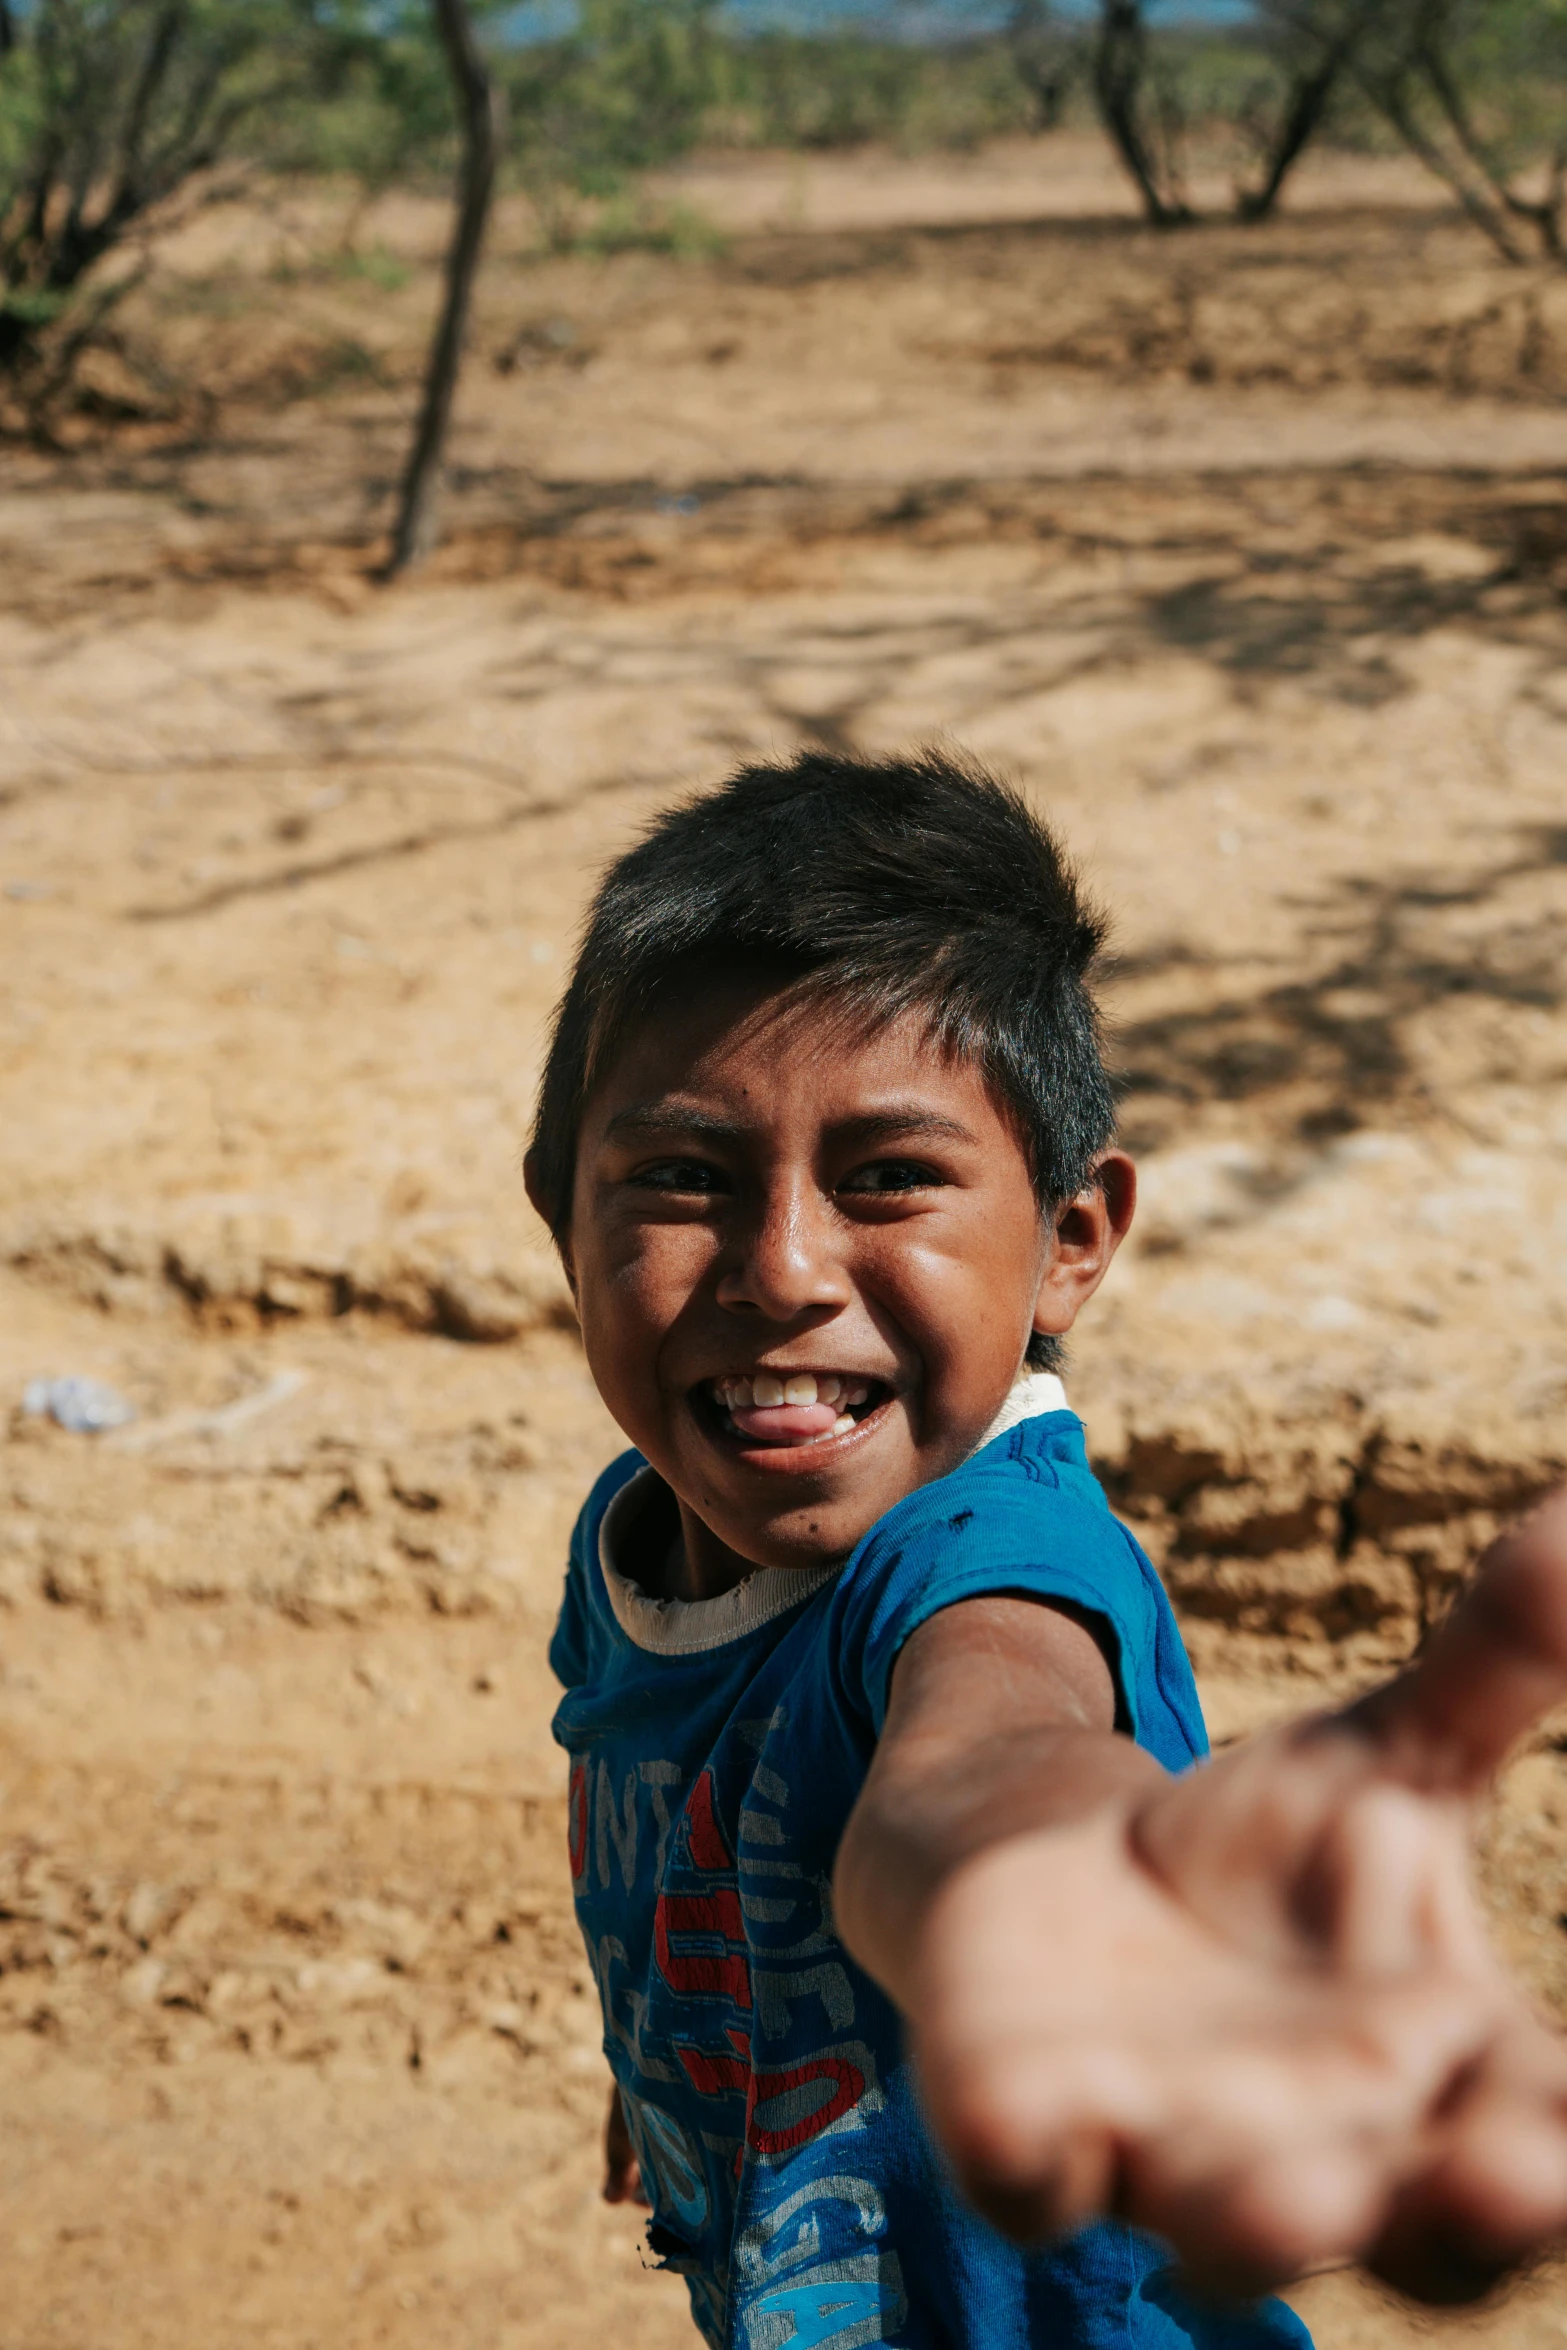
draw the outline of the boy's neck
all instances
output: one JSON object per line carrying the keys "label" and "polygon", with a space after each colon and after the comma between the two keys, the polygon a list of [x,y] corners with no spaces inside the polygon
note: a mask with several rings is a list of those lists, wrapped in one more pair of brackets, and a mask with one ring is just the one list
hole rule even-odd
{"label": "boy's neck", "polygon": [[650,1599],[698,1602],[720,1597],[757,1572],[757,1564],[730,1549],[671,1490],[662,1479],[650,1478],[635,1518],[624,1530],[625,1552],[618,1565]]}
{"label": "boy's neck", "polygon": [[[682,1500],[676,1497],[680,1528],[659,1563],[659,1587],[651,1596],[697,1602],[715,1599],[732,1590],[759,1570],[759,1563],[733,1550]],[[842,1562],[826,1559],[802,1559],[801,1571],[819,1571]]]}

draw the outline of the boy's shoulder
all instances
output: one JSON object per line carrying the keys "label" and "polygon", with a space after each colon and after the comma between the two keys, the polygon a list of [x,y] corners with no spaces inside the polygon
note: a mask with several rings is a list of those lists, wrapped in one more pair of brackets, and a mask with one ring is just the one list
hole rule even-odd
{"label": "boy's shoulder", "polygon": [[952,1533],[955,1501],[976,1520],[1001,1520],[1019,1508],[1036,1510],[1044,1493],[1056,1496],[1069,1508],[1080,1507],[1102,1522],[1104,1534],[1113,1539],[1118,1531],[1101,1486],[1088,1461],[1084,1425],[1067,1403],[1059,1381],[1049,1374],[1037,1374],[1014,1390],[1015,1397],[973,1453],[945,1477],[914,1490],[887,1512],[866,1537],[867,1545],[892,1537],[905,1540],[914,1529],[937,1528]]}
{"label": "boy's shoulder", "polygon": [[596,1478],[580,1510],[574,1527],[571,1548],[574,1557],[580,1556],[584,1562],[597,1556],[598,1537],[604,1519],[617,1496],[648,1464],[640,1451],[632,1446],[614,1457]]}
{"label": "boy's shoulder", "polygon": [[904,1497],[871,1528],[848,1562],[833,1597],[843,1645],[851,1650],[879,1733],[896,1653],[921,1622],[964,1599],[1008,1594],[1067,1604],[1103,1624],[1117,1682],[1121,1725],[1173,1769],[1207,1751],[1194,1682],[1165,1593],[1151,1562],[1112,1511],[1088,1460],[1083,1424],[1062,1402],[1001,1429],[949,1475]]}
{"label": "boy's shoulder", "polygon": [[647,1464],[641,1452],[632,1447],[615,1457],[596,1479],[576,1519],[571,1536],[562,1605],[549,1649],[549,1663],[556,1677],[568,1691],[580,1685],[587,1676],[594,1647],[610,1631],[608,1606],[598,1558],[603,1522],[617,1496]]}
{"label": "boy's shoulder", "polygon": [[1044,1410],[1024,1413],[993,1430],[975,1452],[945,1476],[904,1496],[869,1530],[849,1562],[850,1575],[876,1574],[905,1560],[911,1551],[940,1552],[945,1561],[1002,1557],[1016,1548],[1032,1556],[1044,1545],[1053,1553],[1091,1556],[1115,1569],[1141,1557],[1112,1512],[1088,1460],[1084,1427],[1051,1381],[1057,1395]]}

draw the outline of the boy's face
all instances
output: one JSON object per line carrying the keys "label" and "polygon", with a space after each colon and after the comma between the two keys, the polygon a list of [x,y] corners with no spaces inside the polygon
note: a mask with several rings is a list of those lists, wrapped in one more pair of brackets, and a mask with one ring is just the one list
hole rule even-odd
{"label": "boy's face", "polygon": [[976,1069],[941,1057],[917,1014],[865,1031],[833,1019],[826,1008],[735,981],[661,1011],[632,1034],[589,1100],[581,1129],[568,1251],[590,1368],[610,1411],[681,1502],[691,1590],[720,1591],[756,1565],[807,1568],[842,1557],[896,1500],[959,1464],[983,1433],[1015,1379],[1031,1330],[1064,1331],[1099,1280],[1132,1213],[1133,1171],[1120,1153],[1108,1154],[1101,1183],[1052,1221],[1042,1216],[1019,1141]]}

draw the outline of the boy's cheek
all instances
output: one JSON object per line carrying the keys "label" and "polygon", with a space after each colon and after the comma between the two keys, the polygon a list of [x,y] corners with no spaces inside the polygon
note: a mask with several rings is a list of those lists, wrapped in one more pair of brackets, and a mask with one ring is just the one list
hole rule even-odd
{"label": "boy's cheek", "polygon": [[718,1245],[711,1227],[695,1221],[667,1222],[626,1216],[616,1219],[595,1235],[594,1246],[582,1257],[579,1278],[584,1289],[600,1289],[613,1310],[633,1313],[653,1327],[671,1321],[707,1276]]}
{"label": "boy's cheek", "polygon": [[611,1276],[583,1286],[579,1293],[579,1317],[588,1371],[613,1417],[639,1445],[665,1419],[670,1399],[662,1372],[672,1325],[678,1318],[678,1304],[672,1311],[665,1291],[643,1264],[632,1263],[617,1269]]}
{"label": "boy's cheek", "polygon": [[651,1382],[636,1375],[636,1365],[628,1362],[625,1351],[603,1336],[596,1345],[584,1331],[584,1344],[589,1372],[606,1410],[628,1440],[650,1456],[663,1448],[660,1442],[663,1421],[657,1389]]}
{"label": "boy's cheek", "polygon": [[1031,1332],[1036,1284],[1019,1279],[1015,1261],[1001,1257],[989,1262],[978,1259],[925,1267],[919,1293],[907,1301],[905,1324],[918,1350],[921,1379],[909,1402],[924,1437],[936,1441],[944,1427],[960,1433],[971,1419],[979,1430],[989,1423],[1009,1392]]}
{"label": "boy's cheek", "polygon": [[672,1317],[663,1285],[650,1277],[650,1267],[635,1258],[616,1265],[596,1264],[582,1268],[576,1300],[583,1344],[591,1373],[608,1401],[608,1382],[619,1388],[655,1384],[662,1346]]}

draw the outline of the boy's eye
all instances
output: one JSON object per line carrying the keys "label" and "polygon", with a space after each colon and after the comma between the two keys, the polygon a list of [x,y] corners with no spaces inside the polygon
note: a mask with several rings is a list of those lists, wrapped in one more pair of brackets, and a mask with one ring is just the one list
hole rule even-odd
{"label": "boy's eye", "polygon": [[668,1193],[687,1194],[707,1194],[723,1188],[721,1171],[709,1163],[688,1159],[671,1158],[639,1168],[629,1179],[637,1187]]}
{"label": "boy's eye", "polygon": [[837,1186],[839,1191],[857,1195],[882,1195],[902,1193],[938,1185],[942,1179],[936,1171],[924,1163],[898,1160],[879,1160],[857,1169]]}

